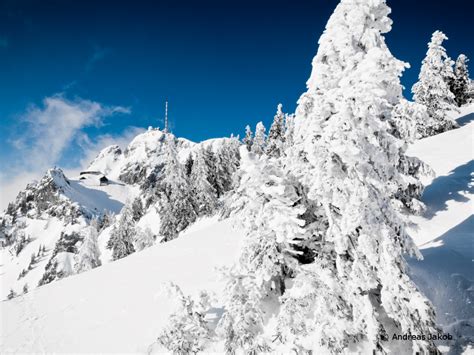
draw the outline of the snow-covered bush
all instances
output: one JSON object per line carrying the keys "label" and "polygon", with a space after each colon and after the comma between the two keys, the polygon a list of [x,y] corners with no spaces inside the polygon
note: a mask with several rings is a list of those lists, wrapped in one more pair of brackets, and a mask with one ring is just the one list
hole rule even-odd
{"label": "snow-covered bush", "polygon": [[209,296],[206,292],[202,292],[197,299],[184,295],[181,289],[175,284],[171,283],[168,287],[169,295],[176,303],[176,307],[169,317],[168,322],[158,337],[157,342],[174,354],[195,354],[203,350],[210,337],[210,332],[205,319],[205,316],[210,306]]}
{"label": "snow-covered bush", "polygon": [[155,237],[153,233],[149,227],[144,228],[144,229],[139,227],[135,227],[136,231],[135,239],[134,240],[134,244],[135,250],[140,251],[151,246],[155,243]]}
{"label": "snow-covered bush", "polygon": [[219,337],[224,340],[224,346],[226,354],[233,354],[241,352],[248,354],[256,354],[269,351],[270,347],[262,335],[264,323],[263,317],[262,304],[263,295],[261,294],[253,276],[240,274],[236,269],[226,270],[225,277],[226,283],[223,302],[225,307],[225,311],[217,326],[216,332]]}

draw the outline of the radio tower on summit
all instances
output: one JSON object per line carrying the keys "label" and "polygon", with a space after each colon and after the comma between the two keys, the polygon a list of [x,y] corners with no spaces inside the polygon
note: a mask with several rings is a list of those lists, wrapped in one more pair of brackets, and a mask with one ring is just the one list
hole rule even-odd
{"label": "radio tower on summit", "polygon": [[164,132],[167,133],[169,132],[168,119],[168,101],[166,101],[165,104],[165,113]]}

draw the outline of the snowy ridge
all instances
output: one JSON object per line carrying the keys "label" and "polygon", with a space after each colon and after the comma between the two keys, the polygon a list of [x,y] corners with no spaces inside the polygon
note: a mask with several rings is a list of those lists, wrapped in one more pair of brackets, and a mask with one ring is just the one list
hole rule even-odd
{"label": "snowy ridge", "polygon": [[[100,172],[111,178],[132,183],[139,182],[143,179],[135,179],[131,178],[131,181],[127,181],[127,177],[135,173],[140,170],[139,174],[142,178],[148,176],[156,167],[160,167],[163,163],[164,144],[167,133],[156,129],[149,129],[149,130],[135,137],[123,152],[118,146],[114,145],[104,148],[90,164],[86,170]],[[184,163],[190,154],[195,154],[196,150],[201,147],[206,148],[210,147],[215,152],[221,147],[223,142],[228,142],[231,138],[218,138],[210,139],[197,143],[192,142],[184,138],[176,138],[176,147],[180,162]]]}

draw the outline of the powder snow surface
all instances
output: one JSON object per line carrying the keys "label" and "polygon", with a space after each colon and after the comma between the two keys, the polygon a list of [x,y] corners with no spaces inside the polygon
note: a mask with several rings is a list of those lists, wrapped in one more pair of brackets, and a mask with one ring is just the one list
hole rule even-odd
{"label": "powder snow surface", "polygon": [[[242,233],[233,229],[229,220],[219,221],[214,217],[198,221],[176,240],[163,244],[159,244],[123,259],[82,274],[72,276],[31,291],[28,294],[0,303],[0,316],[1,352],[57,352],[147,352],[165,323],[171,308],[172,301],[163,290],[163,283],[173,281],[187,293],[195,294],[203,288],[219,295],[223,287],[215,267],[233,264],[238,251]],[[474,107],[463,109],[458,121],[461,128],[419,141],[410,148],[409,154],[419,157],[431,165],[437,175],[429,184],[423,197],[428,209],[423,216],[412,218],[413,226],[411,232],[425,259],[421,261],[410,260],[411,275],[421,289],[435,305],[439,321],[445,329],[469,335],[468,322],[473,320],[472,293],[473,229],[473,151]],[[104,190],[101,208],[120,207],[125,193],[118,184],[94,190]],[[52,235],[49,245],[53,246],[61,226],[52,220],[50,226],[30,224],[35,232]],[[74,190],[86,189],[76,197],[86,204],[98,195],[87,190],[92,188],[93,182],[85,181],[80,183],[73,181]],[[151,212],[141,223],[156,229],[159,217]],[[104,253],[107,233],[102,233],[99,240],[105,261],[109,258]],[[33,244],[26,246],[35,251],[38,246]],[[40,239],[44,242],[46,236],[41,235]],[[0,267],[0,274],[6,272]],[[4,255],[0,264],[4,264]]]}
{"label": "powder snow surface", "polygon": [[146,352],[151,344],[155,341],[159,331],[166,321],[172,306],[171,301],[163,287],[164,282],[172,281],[181,286],[184,293],[196,293],[202,289],[212,290],[219,293],[222,286],[218,280],[215,268],[233,262],[242,235],[233,230],[229,220],[219,222],[213,219],[199,221],[194,229],[168,243],[156,245],[123,259],[85,273],[75,275],[39,288],[25,295],[2,303],[1,308],[1,346],[2,352],[40,353],[47,352],[95,352]]}
{"label": "powder snow surface", "polygon": [[414,223],[411,233],[425,258],[421,261],[410,260],[412,278],[435,306],[438,322],[445,332],[449,332],[456,337],[469,337],[474,341],[474,316],[473,297],[474,285],[473,280],[474,242],[474,149],[473,145],[474,129],[474,106],[463,108],[458,121],[461,128],[421,140],[409,149],[409,155],[417,156],[429,164],[435,172],[435,177],[428,185],[423,195],[423,201],[427,206],[427,210],[423,215],[411,218]]}

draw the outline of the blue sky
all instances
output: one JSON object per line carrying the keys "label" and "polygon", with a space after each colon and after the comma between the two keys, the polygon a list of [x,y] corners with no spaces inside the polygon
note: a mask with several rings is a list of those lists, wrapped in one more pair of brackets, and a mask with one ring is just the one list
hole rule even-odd
{"label": "blue sky", "polygon": [[[338,1],[332,0],[200,0],[134,1],[0,0],[0,134],[1,146],[0,161],[3,179],[26,173],[37,174],[51,164],[72,168],[84,163],[99,148],[116,140],[122,143],[149,125],[162,126],[164,99],[170,100],[170,116],[175,134],[197,141],[212,137],[243,133],[246,124],[254,125],[260,120],[269,125],[279,102],[283,103],[285,111],[292,112],[309,76],[312,59],[317,49],[317,41]],[[397,58],[409,62],[412,66],[403,77],[403,84],[409,89],[416,79],[431,33],[438,28],[450,37],[445,46],[452,58],[463,52],[470,57],[473,52],[472,30],[467,30],[474,8],[470,0],[447,1],[439,0],[388,0],[392,8],[393,30],[387,36],[387,43]],[[62,117],[71,114],[73,129],[61,127]],[[49,134],[54,150],[40,136]]]}

